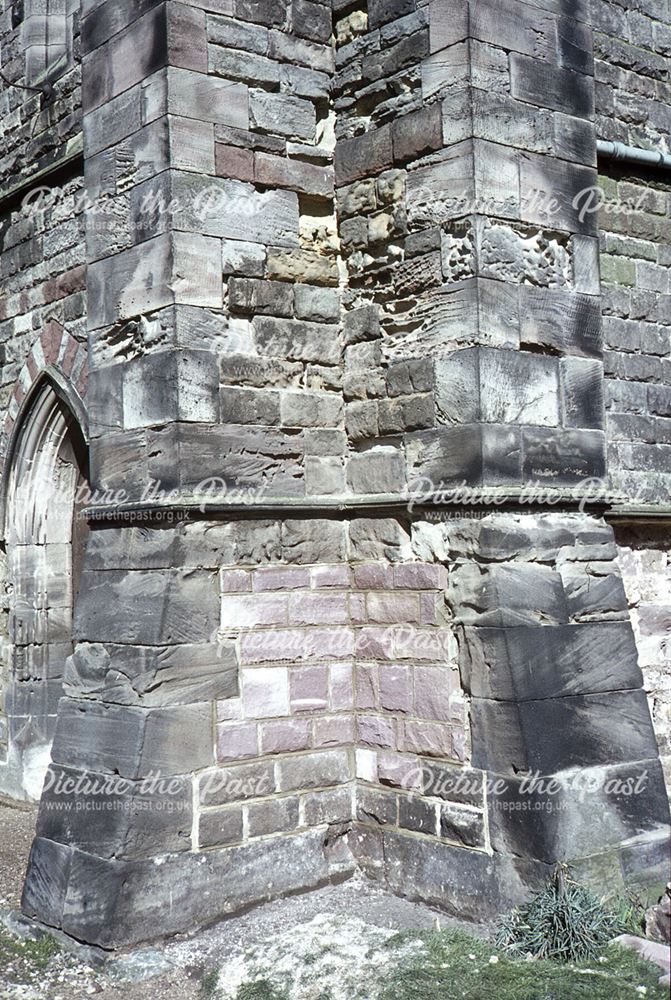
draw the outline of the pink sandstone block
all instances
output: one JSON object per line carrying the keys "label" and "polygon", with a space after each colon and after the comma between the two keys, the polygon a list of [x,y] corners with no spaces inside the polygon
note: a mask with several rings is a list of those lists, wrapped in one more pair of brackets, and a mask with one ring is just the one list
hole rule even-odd
{"label": "pink sandstone block", "polygon": [[354,631],[345,627],[333,627],[331,628],[311,628],[305,632],[305,648],[304,653],[305,659],[318,659],[322,661],[332,659],[346,659],[352,657],[354,653]]}
{"label": "pink sandstone block", "polygon": [[398,754],[380,753],[378,757],[378,780],[383,784],[406,789],[410,791],[421,788],[422,783],[421,776],[421,766],[418,757],[409,757]]}
{"label": "pink sandstone block", "polygon": [[403,751],[414,752],[436,757],[451,758],[452,754],[452,745],[451,732],[448,726],[439,723],[425,722],[405,721],[400,723],[400,732],[399,749]]}
{"label": "pink sandstone block", "polygon": [[397,564],[394,568],[394,584],[396,588],[419,590],[444,590],[447,583],[447,577],[445,567],[436,564],[416,563]]}
{"label": "pink sandstone block", "polygon": [[273,722],[262,723],[260,727],[261,753],[265,754],[291,752],[307,749],[311,744],[310,722],[306,719],[292,719]]}
{"label": "pink sandstone block", "polygon": [[264,567],[253,572],[253,589],[258,592],[269,591],[278,591],[306,589],[310,587],[310,574],[308,569],[288,567]]}
{"label": "pink sandstone block", "polygon": [[394,720],[378,716],[359,716],[357,720],[357,730],[359,742],[365,745],[392,749],[396,747],[396,732]]}
{"label": "pink sandstone block", "polygon": [[292,670],[290,679],[291,699],[291,712],[303,712],[324,711],[328,706],[328,668],[324,666],[308,666]]}
{"label": "pink sandstone block", "polygon": [[338,593],[291,594],[289,612],[291,623],[308,625],[315,624],[344,624],[348,622],[349,616],[347,594],[338,592]]}
{"label": "pink sandstone block", "polygon": [[357,664],[356,669],[356,706],[359,710],[364,709],[373,709],[378,707],[377,694],[377,667],[371,665]]}
{"label": "pink sandstone block", "polygon": [[365,627],[360,629],[356,637],[355,651],[358,658],[365,660],[394,660],[393,649],[394,631],[388,628]]}
{"label": "pink sandstone block", "polygon": [[316,719],[314,723],[314,747],[338,746],[354,743],[354,723],[351,717],[343,715]]}
{"label": "pink sandstone block", "polygon": [[287,667],[260,667],[242,670],[242,688],[245,718],[268,718],[288,715],[290,710],[289,701],[289,672]]}
{"label": "pink sandstone block", "polygon": [[288,597],[283,595],[251,595],[225,596],[221,599],[222,628],[247,628],[259,625],[281,625],[287,623]]}
{"label": "pink sandstone block", "polygon": [[380,594],[369,593],[366,598],[368,618],[371,623],[381,623],[394,624],[406,622],[419,623],[419,603],[418,596],[413,594],[384,593]]}
{"label": "pink sandstone block", "polygon": [[350,617],[353,624],[364,624],[367,620],[365,594],[350,594],[349,599]]}
{"label": "pink sandstone block", "polygon": [[333,711],[343,711],[353,708],[353,667],[351,663],[340,663],[329,666],[330,690],[330,706]]}
{"label": "pink sandstone block", "polygon": [[416,666],[415,671],[415,715],[422,719],[447,721],[451,719],[450,706],[451,682],[451,673],[448,668],[439,666]]}
{"label": "pink sandstone block", "polygon": [[313,567],[310,571],[312,586],[315,589],[338,588],[347,589],[350,583],[348,567],[340,565],[325,565],[323,566]]}
{"label": "pink sandstone block", "polygon": [[380,707],[389,711],[410,713],[412,709],[412,675],[410,667],[387,664],[383,664],[379,670],[379,699]]}
{"label": "pink sandstone block", "polygon": [[391,589],[393,583],[392,568],[378,563],[364,563],[353,567],[354,586],[362,590],[374,590]]}
{"label": "pink sandstone block", "polygon": [[424,593],[420,595],[420,624],[425,625],[437,625],[439,621],[439,610],[441,603],[445,604],[442,595],[438,595],[431,593]]}
{"label": "pink sandstone block", "polygon": [[235,760],[258,756],[258,738],[256,725],[252,724],[233,725],[226,724],[218,726],[217,737],[217,761]]}
{"label": "pink sandstone block", "polygon": [[247,632],[242,635],[240,642],[241,664],[264,663],[281,661],[300,662],[305,655],[306,635],[301,629],[274,629]]}
{"label": "pink sandstone block", "polygon": [[220,574],[220,580],[221,592],[227,594],[242,593],[251,591],[251,574],[243,570],[222,570]]}
{"label": "pink sandstone block", "polygon": [[393,629],[393,638],[394,658],[415,660],[442,664],[452,662],[455,654],[456,641],[450,629],[437,627],[416,628],[411,625],[406,625]]}
{"label": "pink sandstone block", "polygon": [[221,722],[238,720],[242,719],[242,703],[240,698],[232,698],[217,702],[217,721]]}

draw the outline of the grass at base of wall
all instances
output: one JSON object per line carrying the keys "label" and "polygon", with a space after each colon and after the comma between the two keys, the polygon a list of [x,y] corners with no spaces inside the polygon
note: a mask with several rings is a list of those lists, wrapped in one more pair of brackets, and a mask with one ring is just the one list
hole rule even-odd
{"label": "grass at base of wall", "polygon": [[[342,924],[334,936],[339,944],[306,950],[290,940],[276,941],[268,950],[260,948],[248,953],[245,960],[247,975],[242,982],[233,982],[222,968],[217,984],[210,978],[201,996],[234,1000],[491,1000],[639,1000],[667,1000],[668,992],[659,985],[660,970],[618,946],[608,945],[596,960],[567,965],[552,961],[518,959],[480,939],[458,930],[404,932],[383,940],[371,941],[363,964],[342,947]],[[300,935],[301,928],[294,928],[293,935]]]}

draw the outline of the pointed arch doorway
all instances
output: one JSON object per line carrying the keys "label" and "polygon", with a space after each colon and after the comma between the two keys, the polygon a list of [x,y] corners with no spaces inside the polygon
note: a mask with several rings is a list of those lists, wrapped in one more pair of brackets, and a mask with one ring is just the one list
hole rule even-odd
{"label": "pointed arch doorway", "polygon": [[81,516],[88,478],[88,455],[85,420],[79,398],[53,376],[44,375],[36,384],[22,408],[5,466],[4,532],[6,552],[6,640],[1,662],[2,708],[5,733],[4,762],[0,751],[0,794],[22,799],[38,800],[49,761],[59,699],[62,694],[65,661],[72,652],[72,615],[88,525]]}

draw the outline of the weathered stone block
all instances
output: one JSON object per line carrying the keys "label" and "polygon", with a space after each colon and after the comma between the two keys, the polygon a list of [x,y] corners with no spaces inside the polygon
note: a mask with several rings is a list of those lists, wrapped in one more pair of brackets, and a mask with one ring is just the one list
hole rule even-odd
{"label": "weathered stone block", "polygon": [[638,688],[643,684],[638,664],[633,632],[628,622],[599,622],[582,625],[545,626],[540,634],[535,627],[522,626],[505,628],[466,627],[461,634],[460,642],[462,657],[460,662],[465,690],[475,697],[514,701],[534,700]]}
{"label": "weathered stone block", "polygon": [[267,802],[250,804],[248,808],[248,828],[250,837],[267,836],[276,833],[285,833],[295,829],[299,826],[299,800],[297,795],[284,798],[273,800]]}
{"label": "weathered stone block", "polygon": [[[476,700],[472,707],[473,762],[475,766],[505,774],[528,770],[551,774],[564,769],[616,764],[657,758],[657,751],[645,693],[640,689],[515,703]],[[617,733],[613,731],[613,718],[618,718]]]}
{"label": "weathered stone block", "polygon": [[603,478],[605,470],[605,442],[603,433],[593,430],[563,430],[556,432],[549,429],[530,430],[524,429],[522,433],[523,453],[523,471],[525,479],[543,482],[553,482],[559,485],[576,485],[587,478]]}
{"label": "weathered stone block", "polygon": [[351,764],[347,750],[331,750],[278,761],[278,786],[280,791],[291,791],[344,784],[351,779]]}
{"label": "weathered stone block", "polygon": [[398,824],[400,828],[429,835],[436,836],[437,826],[437,809],[436,804],[413,795],[414,796],[399,796],[399,813]]}
{"label": "weathered stone block", "polygon": [[[577,858],[603,853],[650,830],[661,833],[668,823],[668,805],[665,800],[661,770],[657,761],[642,761],[637,763],[585,768],[577,779],[575,774],[541,776],[492,778],[488,812],[492,845],[495,851],[530,856],[551,862],[558,858],[572,857]],[[557,816],[555,822],[547,823],[538,819],[543,814]]]}
{"label": "weathered stone block", "polygon": [[590,561],[586,563],[567,563],[559,568],[565,591],[570,619],[575,622],[613,620],[622,619],[628,621],[629,611],[622,578],[616,565],[612,563],[600,563],[596,561]]}
{"label": "weathered stone block", "polygon": [[441,839],[453,842],[467,848],[484,849],[486,845],[485,822],[483,813],[450,804],[445,804],[440,807],[439,814],[439,827]]}
{"label": "weathered stone block", "polygon": [[326,364],[336,364],[339,358],[340,352],[337,336],[337,327],[330,324],[317,324],[300,321],[278,320],[267,318],[257,318],[253,323],[255,341],[260,351],[268,356],[310,361]]}
{"label": "weathered stone block", "polygon": [[299,98],[283,94],[276,94],[263,91],[252,91],[250,97],[250,120],[253,127],[270,133],[283,135],[290,139],[303,140],[314,140],[316,126],[316,112],[312,103]]}
{"label": "weathered stone block", "polygon": [[533,345],[564,354],[583,356],[589,358],[600,358],[602,354],[601,319],[599,300],[593,297],[553,288],[549,289],[522,286],[520,290],[521,340],[523,346]]}
{"label": "weathered stone block", "polygon": [[233,806],[201,813],[199,818],[198,833],[198,843],[201,848],[207,848],[221,846],[226,846],[243,841],[243,827],[242,808]]}
{"label": "weathered stone block", "polygon": [[560,375],[562,390],[562,400],[563,422],[565,426],[597,429],[602,429],[604,425],[604,409],[603,390],[604,386],[603,367],[600,361],[569,357],[560,361]]}
{"label": "weathered stone block", "polygon": [[338,562],[345,558],[345,527],[341,522],[322,519],[306,520],[297,520],[289,519],[282,524],[282,552],[284,560],[289,563],[306,564],[325,562]]}
{"label": "weathered stone block", "polygon": [[282,246],[296,246],[298,242],[298,202],[296,193],[287,191],[271,191],[259,192],[251,185],[236,180],[214,178],[175,171],[173,179],[173,196],[177,206],[173,218],[173,224],[176,228],[210,236]]}
{"label": "weathered stone block", "polygon": [[216,632],[219,612],[216,579],[212,573],[180,570],[112,572],[85,571],[74,623],[74,635],[77,640],[117,643],[122,637],[127,643],[160,643],[202,641],[208,639]]}
{"label": "weathered stone block", "polygon": [[516,625],[555,625],[567,622],[567,606],[560,575],[549,567],[531,564],[483,565],[466,564],[449,573],[447,599],[458,623],[508,627]]}
{"label": "weathered stone block", "polygon": [[198,781],[200,806],[208,807],[227,804],[267,796],[275,792],[274,768],[271,762],[253,763],[214,769],[201,774]]}
{"label": "weathered stone block", "polygon": [[510,57],[511,67],[511,94],[521,100],[579,117],[588,118],[594,114],[594,90],[591,78],[582,74],[513,52]]}
{"label": "weathered stone block", "polygon": [[396,449],[379,447],[351,457],[348,466],[348,481],[352,490],[356,493],[367,494],[394,494],[403,490],[405,483],[405,471],[402,457]]}
{"label": "weathered stone block", "polygon": [[65,699],[60,705],[59,719],[52,751],[53,762],[85,770],[89,768],[105,773],[117,773],[126,778],[144,777],[151,773],[166,775],[182,774],[210,765],[213,761],[210,707],[206,704],[146,710]]}
{"label": "weathered stone block", "polygon": [[355,794],[356,810],[356,816],[359,821],[384,825],[397,826],[398,800],[398,795],[363,786],[358,786]]}
{"label": "weathered stone block", "polygon": [[156,778],[142,782],[126,780],[116,775],[105,775],[53,765],[48,772],[42,797],[36,836],[103,857],[136,858],[152,856],[156,853],[190,850],[191,845],[192,803],[192,778]]}

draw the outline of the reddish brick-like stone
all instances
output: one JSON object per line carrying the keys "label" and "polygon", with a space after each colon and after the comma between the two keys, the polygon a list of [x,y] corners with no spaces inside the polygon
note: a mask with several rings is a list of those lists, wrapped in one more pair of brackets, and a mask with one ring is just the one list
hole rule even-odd
{"label": "reddish brick-like stone", "polygon": [[321,660],[334,659],[345,659],[351,657],[354,652],[354,633],[351,629],[344,627],[335,627],[331,628],[313,628],[306,631],[305,636],[305,648],[304,653],[305,659],[317,659]]}
{"label": "reddish brick-like stone", "polygon": [[436,564],[416,563],[397,564],[394,568],[394,585],[398,588],[418,590],[429,590],[433,589],[444,590],[447,583],[447,575],[444,567]]}
{"label": "reddish brick-like stone", "polygon": [[288,667],[257,667],[242,671],[242,686],[244,710],[246,718],[265,718],[289,715],[289,698]]}
{"label": "reddish brick-like stone", "polygon": [[346,663],[334,664],[329,667],[330,687],[330,701],[331,709],[335,711],[340,711],[350,709],[353,704],[353,669],[352,664]]}
{"label": "reddish brick-like stone", "polygon": [[372,709],[376,708],[378,704],[377,693],[377,667],[370,665],[358,664],[356,668],[356,705],[358,709]]}
{"label": "reddish brick-like stone", "polygon": [[307,749],[311,744],[311,737],[310,724],[307,719],[292,719],[273,722],[261,723],[260,730],[261,753],[265,754],[291,752]]}
{"label": "reddish brick-like stone", "polygon": [[296,624],[345,624],[349,619],[347,595],[343,593],[311,593],[309,594],[292,594],[290,598],[290,605],[289,612],[291,621]]}
{"label": "reddish brick-like stone", "polygon": [[400,732],[399,749],[404,751],[415,752],[433,756],[450,758],[452,754],[452,742],[450,729],[447,725],[431,722],[404,721],[400,723]]}
{"label": "reddish brick-like stone", "polygon": [[393,581],[392,568],[378,563],[366,563],[353,566],[354,585],[360,589],[364,590],[383,589],[390,589],[393,585]]}
{"label": "reddish brick-like stone", "polygon": [[328,669],[324,666],[309,666],[292,670],[290,680],[291,702],[291,711],[296,712],[324,711],[328,706]]}
{"label": "reddish brick-like stone", "polygon": [[451,662],[455,652],[455,641],[453,633],[449,629],[433,628],[416,629],[411,625],[393,629],[393,638],[394,658],[416,660],[427,662],[444,663]]}
{"label": "reddish brick-like stone", "polygon": [[415,714],[422,719],[448,721],[451,717],[449,700],[451,692],[451,675],[448,668],[439,666],[432,667],[418,666],[415,669]]}
{"label": "reddish brick-like stone", "polygon": [[431,593],[422,593],[420,596],[420,624],[425,625],[437,625],[439,621],[438,611],[441,601],[444,605],[444,597]]}
{"label": "reddish brick-like stone", "polygon": [[222,570],[220,574],[220,584],[222,593],[241,593],[251,591],[251,574],[243,570]]}
{"label": "reddish brick-like stone", "polygon": [[359,716],[357,722],[358,740],[364,745],[388,748],[396,748],[396,733],[394,720],[378,716]]}
{"label": "reddish brick-like stone", "polygon": [[389,629],[371,627],[362,629],[357,633],[355,646],[357,657],[366,660],[390,660],[394,658],[393,649],[393,632]]}
{"label": "reddish brick-like stone", "polygon": [[349,585],[349,567],[341,565],[325,565],[312,568],[310,571],[313,588],[317,589],[334,588],[341,588],[346,589]]}
{"label": "reddish brick-like stone", "polygon": [[218,727],[217,740],[217,757],[218,761],[234,760],[258,756],[258,738],[256,725],[252,724],[233,725],[225,724]]}
{"label": "reddish brick-like stone", "polygon": [[68,342],[61,366],[66,375],[71,375],[77,354],[78,347],[77,342],[72,339]]}
{"label": "reddish brick-like stone", "polygon": [[215,142],[215,168],[218,176],[246,181],[252,181],[254,177],[254,154],[251,150]]}
{"label": "reddish brick-like stone", "polygon": [[381,708],[391,711],[409,713],[412,709],[412,676],[410,668],[406,666],[388,665],[384,664],[379,671],[379,699]]}
{"label": "reddish brick-like stone", "polygon": [[353,624],[364,624],[367,620],[365,594],[358,594],[350,594],[349,599],[350,617]]}
{"label": "reddish brick-like stone", "polygon": [[354,721],[349,715],[336,716],[317,719],[314,723],[314,743],[315,747],[337,746],[354,743]]}
{"label": "reddish brick-like stone", "polygon": [[419,623],[419,601],[417,595],[393,593],[379,594],[372,593],[367,595],[367,610],[369,622],[395,624],[404,622]]}
{"label": "reddish brick-like stone", "polygon": [[253,591],[298,590],[310,587],[310,575],[309,570],[295,567],[278,568],[274,567],[267,567],[254,571],[253,576]]}

